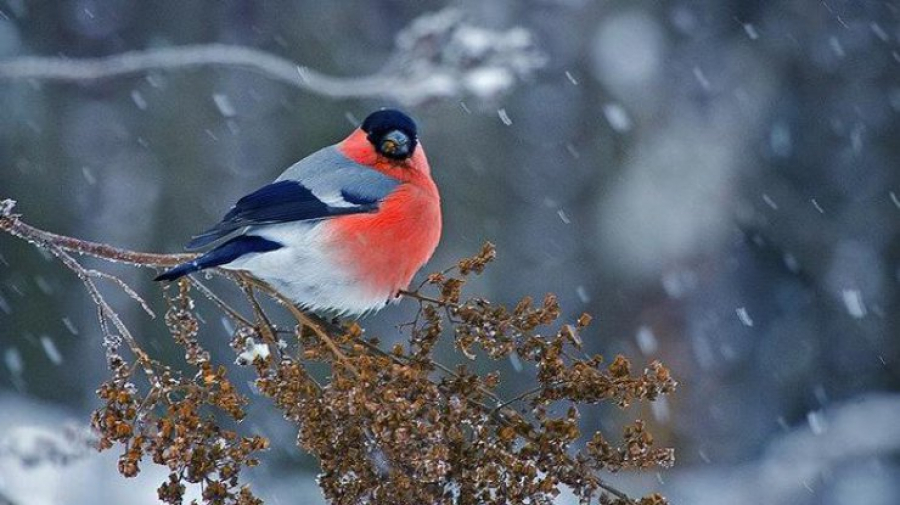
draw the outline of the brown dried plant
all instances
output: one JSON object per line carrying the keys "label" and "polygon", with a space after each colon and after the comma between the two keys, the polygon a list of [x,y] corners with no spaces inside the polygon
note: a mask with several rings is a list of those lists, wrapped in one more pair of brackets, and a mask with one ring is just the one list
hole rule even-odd
{"label": "brown dried plant", "polygon": [[[634,500],[604,481],[602,473],[672,465],[673,450],[656,447],[642,420],[623,427],[621,446],[599,433],[582,434],[577,406],[610,401],[622,407],[672,392],[676,384],[665,367],[655,360],[639,372],[621,355],[607,364],[602,356],[585,353],[580,335],[592,319],[586,314],[569,324],[559,322],[561,311],[555,295],[548,295],[538,303],[527,297],[511,308],[462,293],[468,276],[480,274],[495,257],[495,248],[487,243],[477,255],[429,277],[415,289],[401,294],[418,302],[416,319],[404,326],[409,342],[386,351],[355,322],[330,322],[298,309],[274,289],[248,275],[218,272],[235,283],[246,297],[248,317],[229,305],[196,279],[185,279],[164,290],[167,330],[184,352],[190,372],[179,371],[147,355],[103,297],[94,282],[111,279],[149,310],[137,294],[114,276],[83,268],[71,252],[158,269],[183,261],[186,256],[139,253],[53,234],[29,226],[12,213],[14,201],[0,202],[0,228],[54,254],[82,279],[99,311],[111,376],[97,391],[102,403],[91,418],[101,449],[120,448],[119,471],[128,478],[137,474],[145,460],[168,467],[171,473],[158,490],[160,501],[181,505],[187,485],[200,484],[203,504],[262,504],[240,478],[241,470],[259,464],[255,454],[268,448],[268,439],[244,435],[224,426],[227,419],[243,420],[247,399],[228,378],[226,367],[214,364],[198,339],[200,328],[193,299],[198,293],[210,300],[236,326],[231,342],[240,362],[255,367],[257,389],[298,428],[297,445],[318,459],[321,469],[318,483],[328,501],[335,504],[549,504],[564,486],[586,503],[655,505],[667,503],[657,494]],[[538,386],[506,401],[495,392],[501,379],[498,373],[478,374],[466,366],[448,367],[435,360],[434,349],[440,339],[450,337],[461,354],[474,361],[481,354],[492,361],[513,356],[533,367]],[[291,327],[276,326],[261,305],[259,295],[277,301],[291,317]],[[310,365],[329,369],[327,380],[314,378]]]}

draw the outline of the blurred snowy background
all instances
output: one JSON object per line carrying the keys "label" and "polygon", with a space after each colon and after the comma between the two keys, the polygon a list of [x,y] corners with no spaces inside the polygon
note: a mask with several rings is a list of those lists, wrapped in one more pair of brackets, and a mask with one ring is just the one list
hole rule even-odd
{"label": "blurred snowy background", "polygon": [[[591,351],[665,361],[682,385],[667,402],[621,412],[609,406],[585,411],[584,427],[613,431],[622,421],[646,416],[662,444],[674,445],[679,462],[671,472],[614,476],[613,481],[632,492],[660,490],[678,504],[881,504],[900,503],[900,9],[897,3],[853,0],[463,1],[452,3],[473,27],[531,35],[542,55],[542,67],[522,83],[495,73],[468,75],[469,95],[440,97],[412,105],[444,201],[446,234],[429,269],[441,268],[492,239],[500,258],[472,290],[504,302],[555,291],[571,317],[588,310],[597,318],[587,341]],[[135,249],[176,252],[191,234],[213,223],[235,198],[266,183],[299,158],[342,137],[368,112],[393,100],[322,97],[243,70],[222,68],[158,72],[80,83],[0,81],[0,197],[12,197],[33,225]],[[153,503],[163,472],[149,464],[134,483],[117,476],[114,452],[86,455],[66,446],[97,404],[93,389],[106,374],[95,310],[74,275],[20,241],[0,235],[0,504]],[[219,42],[256,47],[334,76],[361,76],[376,72],[391,59],[397,33],[416,19],[448,6],[435,1],[259,2],[24,1],[0,0],[0,60],[26,55],[92,57],[154,47]],[[295,449],[293,432],[263,400],[244,427],[275,439],[264,465],[249,474],[260,495],[276,504],[319,502],[314,462]],[[173,361],[180,358],[159,321],[150,323],[137,305],[111,290],[110,295],[150,350]],[[396,326],[410,319],[413,306],[407,302],[363,321],[388,342],[401,338]],[[204,340],[222,362],[233,361],[224,327],[208,320]],[[157,293],[149,272],[113,268],[142,293]],[[528,376],[501,362],[508,397],[525,388]],[[483,33],[473,28],[465,40],[476,47]],[[392,61],[401,71],[417,61]],[[492,92],[512,83],[509,95]]]}

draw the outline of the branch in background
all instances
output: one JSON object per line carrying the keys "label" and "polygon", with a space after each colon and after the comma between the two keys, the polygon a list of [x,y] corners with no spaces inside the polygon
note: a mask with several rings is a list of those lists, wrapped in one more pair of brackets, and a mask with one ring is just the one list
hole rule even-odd
{"label": "branch in background", "polygon": [[504,31],[483,29],[468,24],[461,12],[455,9],[446,9],[416,19],[397,35],[393,54],[382,70],[370,76],[356,77],[329,76],[288,59],[253,48],[220,44],[199,45],[151,49],[98,58],[76,59],[53,57],[22,57],[0,62],[0,79],[26,79],[72,81],[86,81],[162,70],[166,71],[215,66],[224,66],[248,70],[312,93],[334,98],[363,97],[379,97],[392,99],[407,105],[415,105],[438,99],[473,97],[484,100],[493,99],[509,91],[518,80],[527,78],[544,64],[545,59],[536,49],[530,32],[520,28]]}

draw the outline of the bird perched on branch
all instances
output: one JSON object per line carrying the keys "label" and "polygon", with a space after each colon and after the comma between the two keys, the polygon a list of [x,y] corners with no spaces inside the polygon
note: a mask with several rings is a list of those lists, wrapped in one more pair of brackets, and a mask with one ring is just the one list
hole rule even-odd
{"label": "bird perched on branch", "polygon": [[214,247],[194,260],[175,267],[154,279],[170,281],[191,273],[214,267],[246,271],[269,284],[300,305],[313,310],[355,315],[382,308],[411,282],[412,277],[433,254],[441,234],[441,217],[439,193],[432,179],[424,150],[418,141],[416,123],[398,110],[380,110],[369,115],[360,127],[339,143],[317,151],[290,167],[272,183],[240,199],[217,225],[193,238],[186,248],[192,250]]}

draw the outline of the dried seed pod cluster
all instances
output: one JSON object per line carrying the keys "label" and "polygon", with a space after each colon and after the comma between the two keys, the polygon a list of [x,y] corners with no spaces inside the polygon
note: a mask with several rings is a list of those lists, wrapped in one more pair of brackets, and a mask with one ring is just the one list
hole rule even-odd
{"label": "dried seed pod cluster", "polygon": [[[145,457],[157,464],[167,466],[171,472],[168,480],[158,488],[160,501],[173,505],[182,503],[187,484],[201,484],[203,501],[211,505],[226,504],[253,505],[262,503],[238,480],[241,470],[259,463],[252,455],[268,447],[268,441],[260,436],[244,437],[232,430],[224,429],[214,413],[222,413],[236,421],[243,419],[246,400],[228,379],[225,367],[211,365],[208,354],[196,340],[198,326],[186,285],[182,285],[175,299],[167,299],[170,307],[165,320],[172,336],[186,350],[185,360],[197,370],[193,377],[187,377],[141,353],[135,354],[133,363],[129,364],[118,354],[111,355],[109,364],[114,376],[99,387],[98,395],[105,404],[92,415],[92,426],[97,433],[99,450],[108,449],[118,442],[124,450],[119,459],[119,471],[126,477],[136,476]],[[143,393],[136,384],[146,383]]]}

